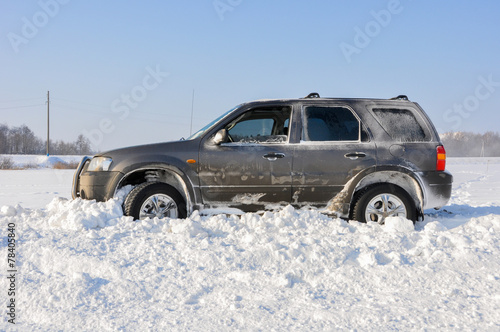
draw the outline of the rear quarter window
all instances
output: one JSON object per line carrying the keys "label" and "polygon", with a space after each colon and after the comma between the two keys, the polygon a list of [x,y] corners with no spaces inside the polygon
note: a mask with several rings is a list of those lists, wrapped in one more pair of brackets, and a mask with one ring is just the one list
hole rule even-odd
{"label": "rear quarter window", "polygon": [[388,108],[373,108],[372,110],[378,121],[386,132],[390,135],[393,140],[401,142],[421,142],[430,141],[431,139],[428,128],[414,111],[410,109]]}

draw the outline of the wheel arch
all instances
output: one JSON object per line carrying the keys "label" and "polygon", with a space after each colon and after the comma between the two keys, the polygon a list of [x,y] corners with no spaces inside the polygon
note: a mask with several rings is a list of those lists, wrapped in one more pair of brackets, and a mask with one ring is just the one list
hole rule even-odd
{"label": "wheel arch", "polygon": [[399,186],[402,190],[406,191],[414,202],[417,209],[417,217],[423,217],[424,195],[425,197],[422,181],[417,175],[409,169],[401,166],[385,166],[387,167],[374,166],[374,167],[366,169],[353,177],[348,181],[344,187],[328,204],[327,209],[328,213],[333,213],[338,216],[346,218],[350,217],[356,200],[356,195],[364,189],[370,186],[387,183]]}
{"label": "wheel arch", "polygon": [[350,192],[350,199],[349,216],[351,213],[358,194],[366,188],[378,184],[392,184],[399,187],[407,193],[414,202],[417,209],[417,217],[423,216],[424,196],[422,181],[412,171],[402,167],[387,167],[381,168],[377,167],[377,169],[370,173],[366,174],[357,181],[351,185]]}
{"label": "wheel arch", "polygon": [[194,186],[186,175],[186,174],[176,167],[170,165],[158,164],[151,164],[149,165],[144,165],[138,168],[132,170],[123,176],[115,188],[115,195],[118,190],[127,185],[138,185],[147,182],[161,182],[169,185],[179,192],[186,204],[186,208],[188,215],[193,211],[195,200]]}

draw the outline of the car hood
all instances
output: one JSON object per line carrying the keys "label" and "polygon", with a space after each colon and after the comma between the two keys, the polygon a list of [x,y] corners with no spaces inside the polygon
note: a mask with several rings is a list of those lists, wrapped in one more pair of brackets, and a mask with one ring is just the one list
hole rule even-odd
{"label": "car hood", "polygon": [[163,153],[171,151],[171,152],[183,150],[188,146],[189,146],[194,142],[186,140],[178,140],[180,141],[175,141],[142,145],[133,146],[111,150],[96,154],[95,156],[98,157],[102,156],[107,157],[119,157],[125,155],[129,156],[131,155],[135,155],[154,154]]}

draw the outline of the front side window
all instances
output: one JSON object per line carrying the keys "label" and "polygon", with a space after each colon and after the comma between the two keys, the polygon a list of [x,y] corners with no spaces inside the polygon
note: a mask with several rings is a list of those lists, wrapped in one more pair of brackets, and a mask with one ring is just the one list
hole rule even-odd
{"label": "front side window", "polygon": [[269,108],[261,108],[248,111],[226,126],[229,136],[230,141],[236,143],[282,143],[287,142],[289,121],[291,112],[290,107],[273,107]]}
{"label": "front side window", "polygon": [[254,119],[244,120],[235,124],[233,128],[230,129],[230,134],[234,141],[239,141],[259,137],[272,135],[273,129],[276,123],[275,119],[269,118],[262,118],[260,119]]}
{"label": "front side window", "polygon": [[311,106],[305,108],[304,112],[303,141],[358,141],[360,134],[360,125],[359,121],[349,109],[344,107],[327,107]]}

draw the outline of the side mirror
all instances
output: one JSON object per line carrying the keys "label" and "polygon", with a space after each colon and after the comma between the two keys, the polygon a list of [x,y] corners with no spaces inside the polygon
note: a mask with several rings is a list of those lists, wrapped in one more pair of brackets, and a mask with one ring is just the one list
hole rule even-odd
{"label": "side mirror", "polygon": [[228,133],[226,129],[220,129],[215,135],[213,139],[213,143],[216,145],[220,145],[222,143],[226,142],[228,138]]}

